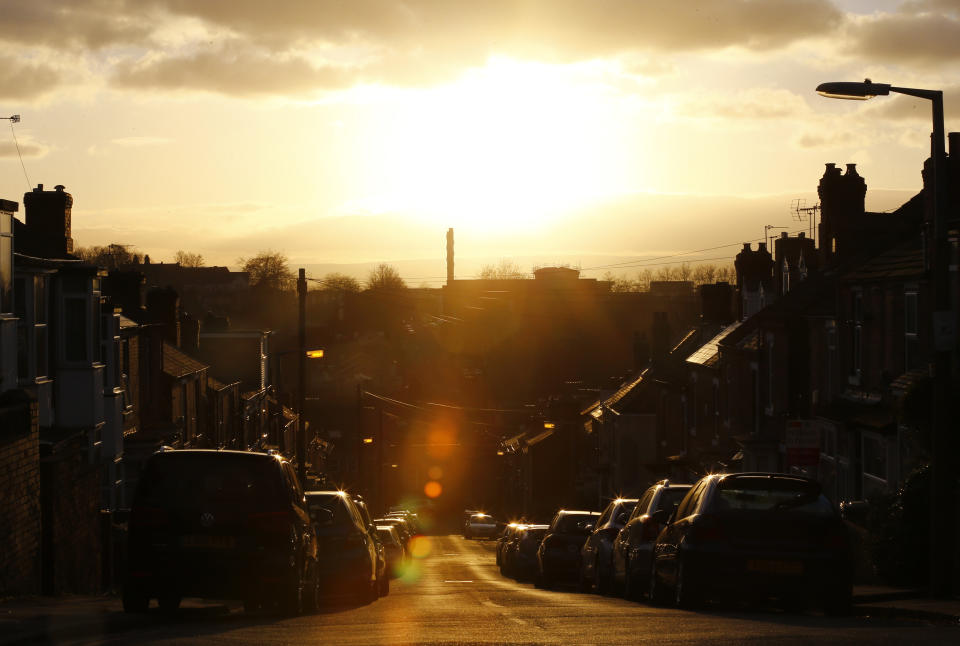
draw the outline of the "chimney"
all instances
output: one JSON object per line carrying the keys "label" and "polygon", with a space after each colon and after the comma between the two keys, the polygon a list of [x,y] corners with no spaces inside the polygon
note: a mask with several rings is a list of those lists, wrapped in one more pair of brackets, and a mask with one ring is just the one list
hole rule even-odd
{"label": "chimney", "polygon": [[63,185],[57,185],[54,191],[44,191],[43,184],[39,184],[32,191],[24,194],[25,224],[39,244],[38,254],[46,258],[65,258],[73,253],[73,244],[71,226],[71,215],[73,200],[71,194],[66,192]]}
{"label": "chimney", "polygon": [[165,325],[164,340],[178,347],[180,346],[180,299],[178,293],[171,287],[153,289],[147,293],[147,311],[149,320],[154,323]]}
{"label": "chimney", "polygon": [[659,311],[653,313],[653,320],[651,330],[651,358],[654,364],[662,364],[669,354],[670,348],[669,344],[670,338],[670,332],[667,312]]}
{"label": "chimney", "polygon": [[448,286],[452,284],[454,280],[454,228],[449,228],[446,235],[447,251],[447,255],[446,259],[447,265],[447,281],[446,283]]}

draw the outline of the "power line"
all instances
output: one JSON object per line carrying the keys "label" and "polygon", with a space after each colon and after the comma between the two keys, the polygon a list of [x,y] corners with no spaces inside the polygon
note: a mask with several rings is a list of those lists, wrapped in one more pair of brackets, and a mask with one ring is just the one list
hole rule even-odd
{"label": "power line", "polygon": [[31,188],[32,184],[29,179],[22,156],[22,155],[13,125],[20,121],[20,115],[12,115],[12,116],[4,118],[10,121],[10,126],[13,137],[25,178],[28,192]]}

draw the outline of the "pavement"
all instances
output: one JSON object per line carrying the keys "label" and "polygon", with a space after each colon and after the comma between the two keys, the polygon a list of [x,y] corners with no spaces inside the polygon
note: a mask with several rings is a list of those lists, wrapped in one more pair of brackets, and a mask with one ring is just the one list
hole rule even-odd
{"label": "pavement", "polygon": [[[67,595],[58,597],[33,596],[0,600],[0,645],[57,643],[91,636],[122,632],[133,629],[143,624],[144,615],[124,615],[119,597],[111,595],[96,596]],[[863,585],[854,587],[854,616],[918,621],[946,625],[960,626],[960,597],[949,599],[931,599],[926,597],[924,591],[876,585]],[[183,602],[181,611],[195,616],[214,616],[230,613],[230,607],[221,603],[187,599]],[[160,614],[158,609],[151,608],[150,613]]]}

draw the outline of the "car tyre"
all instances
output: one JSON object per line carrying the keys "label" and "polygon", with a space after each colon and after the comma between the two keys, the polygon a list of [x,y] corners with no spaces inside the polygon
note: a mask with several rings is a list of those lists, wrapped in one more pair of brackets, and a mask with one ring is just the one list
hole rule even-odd
{"label": "car tyre", "polygon": [[637,586],[637,583],[631,570],[631,565],[629,559],[625,559],[624,566],[624,571],[623,590],[625,599],[634,599],[638,597],[639,590]]}
{"label": "car tyre", "polygon": [[162,612],[169,613],[173,613],[178,609],[182,600],[181,595],[173,593],[166,593],[158,596],[158,605]]}
{"label": "car tyre", "polygon": [[848,585],[842,585],[828,591],[824,596],[823,610],[826,615],[831,616],[845,616],[852,613],[852,586]]}
{"label": "car tyre", "polygon": [[655,560],[651,566],[651,570],[649,584],[648,599],[651,605],[660,606],[664,605],[668,602],[667,591],[658,579],[656,563]]}
{"label": "car tyre", "polygon": [[702,599],[691,579],[690,572],[690,568],[686,566],[683,559],[678,559],[674,591],[674,600],[675,604],[678,608],[693,609],[702,605]]}
{"label": "car tyre", "polygon": [[150,598],[144,594],[134,589],[124,588],[122,600],[124,613],[143,613],[147,612],[149,606]]}

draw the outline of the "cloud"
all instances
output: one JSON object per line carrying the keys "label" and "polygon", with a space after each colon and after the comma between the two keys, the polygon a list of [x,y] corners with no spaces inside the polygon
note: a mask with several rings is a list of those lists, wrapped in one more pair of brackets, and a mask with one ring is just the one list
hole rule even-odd
{"label": "cloud", "polygon": [[111,140],[111,143],[119,146],[128,147],[137,147],[163,145],[172,142],[169,138],[145,136],[130,136]]}
{"label": "cloud", "polygon": [[861,138],[848,131],[820,131],[816,132],[806,132],[802,134],[797,138],[796,143],[799,147],[807,149],[844,147],[848,147],[861,141]]}
{"label": "cloud", "polygon": [[0,87],[4,88],[3,95],[6,100],[26,100],[33,99],[48,93],[56,88],[62,80],[60,72],[50,66],[20,60],[12,56],[0,54]]}
{"label": "cloud", "polygon": [[[19,146],[19,155],[26,157],[41,157],[47,154],[49,150],[47,146],[31,142],[22,142]],[[0,144],[0,158],[14,158],[18,157],[18,152],[16,142],[12,141],[2,141]]]}
{"label": "cloud", "polygon": [[[889,120],[914,120],[929,124],[932,116],[931,101],[902,95],[891,94],[889,97],[877,98],[864,108],[863,113],[868,116]],[[955,85],[943,88],[943,97],[946,119],[960,119],[960,86]]]}
{"label": "cloud", "polygon": [[195,90],[247,97],[270,95],[310,94],[318,90],[343,88],[349,84],[343,69],[332,67],[317,67],[301,57],[273,57],[262,51],[245,49],[241,44],[233,43],[181,56],[148,57],[142,61],[122,63],[116,67],[111,82],[115,87],[131,89],[176,90]]}
{"label": "cloud", "polygon": [[955,3],[929,1],[910,3],[895,13],[883,13],[860,19],[850,24],[845,49],[851,53],[871,61],[930,67],[953,63],[960,59],[960,12]]}
{"label": "cloud", "polygon": [[152,21],[138,10],[135,2],[124,0],[72,0],[68,3],[45,0],[13,0],[3,3],[3,18],[0,22],[0,40],[28,45],[41,46],[53,49],[75,49],[82,48],[97,50],[111,45],[139,43],[147,39],[152,30]]}
{"label": "cloud", "polygon": [[742,120],[784,119],[805,116],[811,113],[808,105],[803,98],[788,90],[767,88],[753,88],[739,93],[687,100],[678,107],[678,113],[685,116]]}

